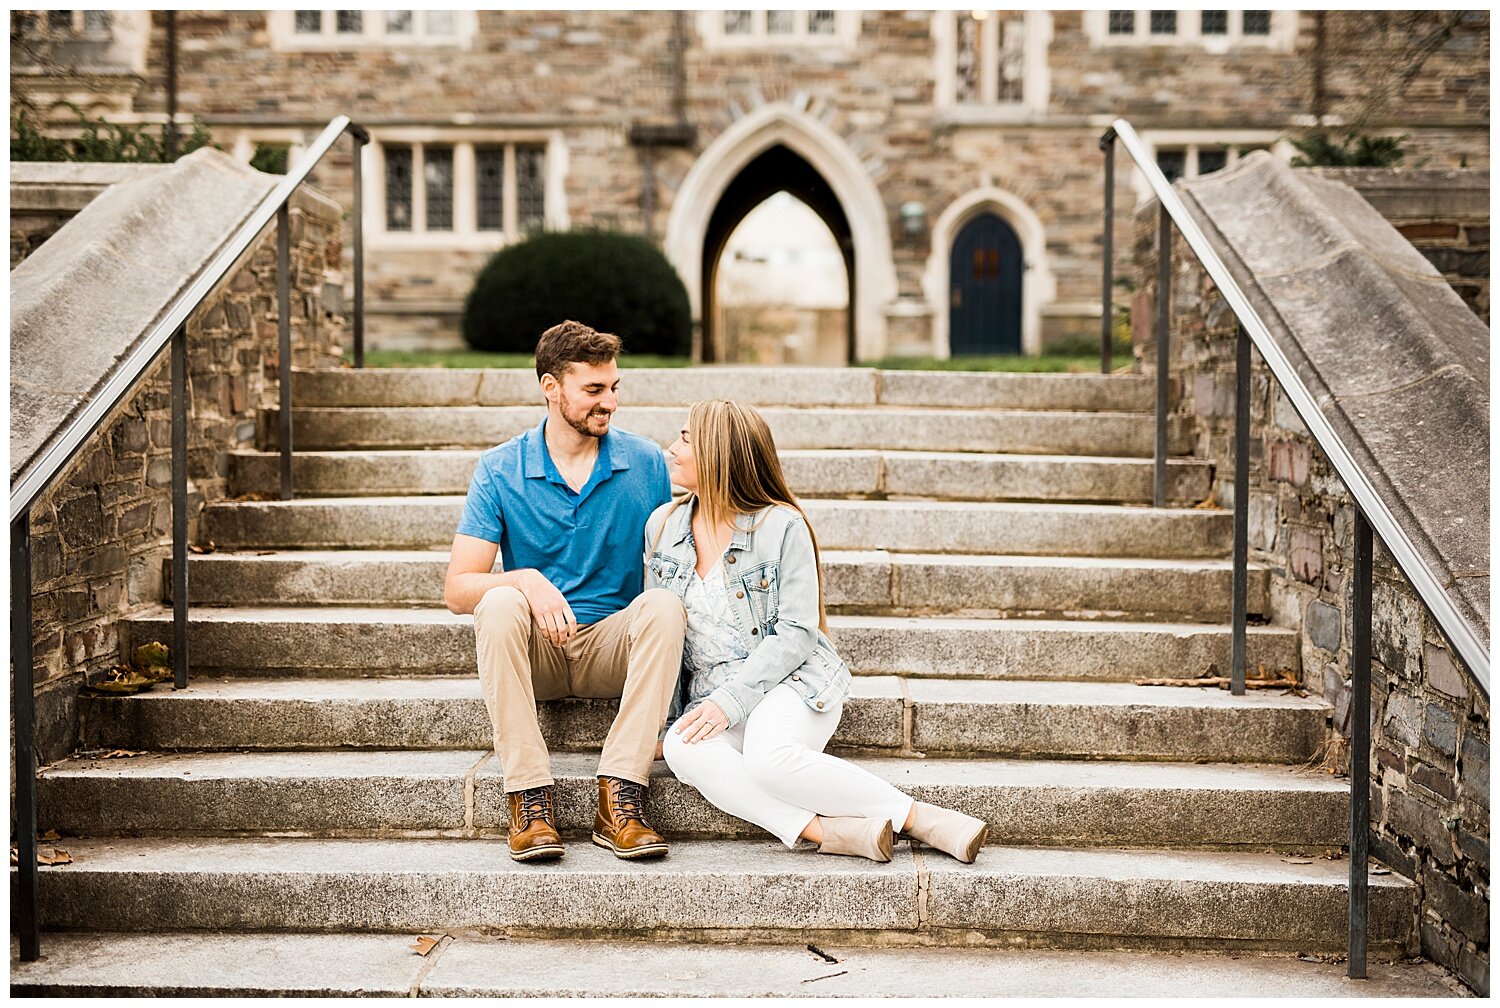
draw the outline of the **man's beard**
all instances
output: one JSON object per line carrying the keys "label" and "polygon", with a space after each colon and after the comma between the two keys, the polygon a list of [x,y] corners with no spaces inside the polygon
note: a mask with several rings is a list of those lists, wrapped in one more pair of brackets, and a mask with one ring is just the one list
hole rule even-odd
{"label": "man's beard", "polygon": [[[608,424],[611,414],[589,408],[581,412],[571,413],[565,400],[560,405],[560,412],[566,423],[582,436],[597,438],[602,438],[608,431]],[[601,417],[604,422],[601,426],[597,426]]]}

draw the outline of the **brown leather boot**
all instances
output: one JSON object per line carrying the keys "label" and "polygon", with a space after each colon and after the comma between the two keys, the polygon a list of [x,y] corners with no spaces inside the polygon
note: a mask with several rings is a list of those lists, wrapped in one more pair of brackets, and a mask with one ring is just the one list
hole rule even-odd
{"label": "brown leather boot", "polygon": [[618,858],[629,859],[666,855],[668,848],[666,841],[652,829],[645,819],[646,786],[620,778],[601,776],[599,781],[598,809],[593,834],[593,842],[612,851]]}
{"label": "brown leather boot", "polygon": [[554,859],[564,855],[564,847],[552,821],[554,816],[551,786],[542,786],[508,793],[510,821],[509,834],[510,857],[517,861]]}

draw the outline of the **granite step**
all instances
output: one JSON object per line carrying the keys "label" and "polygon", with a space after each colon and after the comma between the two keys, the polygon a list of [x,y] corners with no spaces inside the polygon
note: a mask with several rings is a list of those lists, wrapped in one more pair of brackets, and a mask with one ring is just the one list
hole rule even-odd
{"label": "granite step", "polygon": [[[977,554],[1194,558],[1228,556],[1232,542],[1232,512],[1218,509],[1159,508],[1089,504],[808,499],[801,502],[824,550],[892,549],[907,552]],[[305,548],[309,549],[418,548],[450,545],[463,509],[463,496],[407,496],[399,497],[318,498],[283,501],[224,501],[205,508],[199,538],[229,549]]]}
{"label": "granite step", "polygon": [[[1140,413],[896,407],[789,408],[768,406],[761,411],[781,449],[887,449],[951,452],[990,452],[1148,457],[1154,452],[1155,426],[1153,417]],[[293,408],[293,446],[305,450],[451,447],[491,447],[540,424],[546,410],[539,406],[494,406]],[[687,417],[686,407],[620,406],[612,425],[666,445],[675,440]],[[265,450],[279,447],[279,409],[263,409],[258,412],[257,446]],[[1169,454],[1184,455],[1192,450],[1191,431],[1181,417],[1169,420]]]}
{"label": "granite step", "polygon": [[[1223,624],[837,615],[828,621],[841,655],[856,675],[900,674],[914,677],[1084,680],[1125,682],[1148,677],[1196,678],[1212,668],[1229,669],[1230,629]],[[472,617],[437,608],[324,607],[198,607],[190,609],[191,662],[197,672],[334,674],[375,672],[381,674],[469,673],[475,656]],[[1279,626],[1254,626],[1247,629],[1248,668],[1272,673],[1300,668],[1297,634]],[[122,637],[131,647],[152,640],[169,641],[171,611],[162,609],[132,615],[121,621]]]}
{"label": "granite step", "polygon": [[[71,865],[41,868],[39,909],[43,926],[55,930],[151,931],[236,930],[418,932],[472,927],[531,937],[583,936],[774,942],[850,938],[887,944],[966,944],[997,937],[1012,945],[1342,951],[1347,937],[1347,864],[1264,853],[993,846],[972,866],[901,842],[890,864],[820,855],[809,847],[789,852],[776,841],[692,840],[675,842],[668,857],[652,862],[626,862],[591,844],[572,843],[563,859],[545,864],[511,863],[499,839],[148,838],[70,840]],[[1399,875],[1369,877],[1370,947],[1376,951],[1412,949],[1416,888]]]}
{"label": "granite step", "polygon": [[[905,680],[894,677],[857,678],[832,745],[842,751],[1056,758],[1305,763],[1313,757],[1326,734],[1327,709],[1319,700],[1279,691],[1254,691],[1239,697],[1218,689],[1101,683]],[[140,749],[488,749],[493,741],[475,674],[452,677],[304,679],[195,676],[185,692],[161,688],[135,696],[79,697],[81,730],[86,745]],[[598,750],[615,715],[616,700],[566,699],[539,703],[539,719],[550,746],[557,750]]]}
{"label": "granite step", "polygon": [[[1185,560],[979,556],[824,550],[821,554],[824,596],[831,611],[895,614],[964,613],[991,615],[1223,620],[1230,609],[1232,566],[1227,560]],[[441,599],[448,558],[446,551],[299,551],[199,554],[189,558],[190,594],[194,605],[430,605]],[[1248,571],[1248,613],[1264,614],[1268,569],[1253,564]]]}
{"label": "granite step", "polygon": [[[1063,502],[1150,503],[1153,491],[1152,460],[1071,455],[1027,455],[994,453],[849,450],[784,451],[779,454],[790,486],[801,497],[916,497],[955,500],[1047,500]],[[464,494],[482,449],[379,450],[375,451],[298,451],[294,453],[294,489],[299,496],[370,496]],[[231,454],[231,493],[264,492],[280,494],[280,453],[243,450]],[[1170,459],[1168,465],[1168,503],[1194,505],[1208,496],[1213,466],[1198,459]]]}
{"label": "granite step", "polygon": [[[152,835],[505,836],[509,816],[499,760],[489,751],[376,751],[162,753],[107,759],[79,755],[44,769],[38,784],[39,829],[56,829],[66,837]],[[990,843],[1066,846],[1206,847],[1289,851],[1338,850],[1347,843],[1348,787],[1343,781],[1278,765],[1169,764],[855,757],[854,762],[917,799],[960,809],[990,823]],[[660,760],[653,766],[648,812],[652,823],[670,839],[734,836],[765,839],[769,834],[708,804],[694,788],[680,783]],[[552,759],[558,827],[567,837],[586,838],[595,822],[597,753],[558,753]]]}
{"label": "granite step", "polygon": [[1263,998],[1428,998],[1472,996],[1439,967],[1429,962],[1371,957],[1367,979],[1351,983],[1340,960],[1285,953],[1141,952],[982,948],[883,948],[825,943],[816,954],[801,943],[738,945],[691,942],[502,938],[453,929],[426,958],[414,952],[412,934],[221,933],[129,934],[82,932],[43,935],[44,961],[11,964],[11,996],[265,997],[855,997],[872,999],[954,997],[1243,997],[1248,990]]}
{"label": "granite step", "polygon": [[[1043,410],[1093,410],[1148,413],[1154,412],[1154,378],[1143,375],[1039,374],[798,367],[709,366],[687,368],[621,369],[621,400],[632,405],[686,406],[699,399],[731,396],[758,406],[914,406]],[[378,369],[298,369],[294,374],[294,401],[301,407],[500,406],[541,403],[537,377],[532,369]]]}

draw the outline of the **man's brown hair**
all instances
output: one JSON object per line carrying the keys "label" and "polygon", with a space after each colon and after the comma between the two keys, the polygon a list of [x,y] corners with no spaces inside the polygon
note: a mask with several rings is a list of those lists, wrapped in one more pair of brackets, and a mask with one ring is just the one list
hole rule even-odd
{"label": "man's brown hair", "polygon": [[623,351],[622,341],[616,335],[599,332],[580,322],[569,320],[547,329],[539,338],[535,352],[535,365],[538,379],[549,373],[560,381],[568,369],[575,363],[599,365],[616,359]]}

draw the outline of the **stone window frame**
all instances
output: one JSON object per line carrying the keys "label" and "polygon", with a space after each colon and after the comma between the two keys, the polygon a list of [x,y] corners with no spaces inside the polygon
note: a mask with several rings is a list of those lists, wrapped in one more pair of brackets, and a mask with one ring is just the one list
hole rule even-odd
{"label": "stone window frame", "polygon": [[[493,251],[526,237],[520,225],[516,148],[526,146],[543,147],[543,211],[540,227],[550,230],[568,230],[569,224],[566,201],[567,150],[561,133],[530,130],[451,130],[420,128],[371,128],[371,142],[365,147],[363,170],[365,188],[363,213],[366,239],[369,248],[393,250],[438,249],[468,249]],[[453,229],[432,231],[426,229],[425,185],[421,184],[425,149],[432,146],[453,151]],[[388,145],[413,148],[412,229],[395,231],[387,228],[385,151]],[[504,152],[504,181],[502,191],[502,228],[479,230],[477,148],[503,148]]]}
{"label": "stone window frame", "polygon": [[1270,33],[1263,35],[1247,35],[1243,34],[1244,10],[1234,9],[1229,11],[1227,32],[1222,34],[1202,34],[1202,10],[1176,10],[1176,31],[1172,33],[1151,33],[1151,10],[1134,10],[1134,31],[1129,34],[1112,34],[1109,29],[1111,11],[1101,9],[1083,11],[1083,27],[1091,45],[1098,48],[1136,46],[1197,46],[1217,55],[1233,49],[1261,48],[1279,51],[1291,51],[1295,46],[1298,27],[1299,10],[1274,9],[1270,11]]}
{"label": "stone window frame", "polygon": [[[1203,148],[1225,148],[1227,156],[1225,168],[1231,167],[1241,159],[1240,148],[1249,147],[1269,150],[1272,155],[1287,162],[1296,153],[1280,131],[1270,130],[1243,129],[1237,130],[1142,130],[1141,137],[1155,160],[1160,150],[1182,150],[1185,155],[1182,179],[1198,178],[1198,153]],[[1132,166],[1132,186],[1138,200],[1148,198],[1151,192],[1144,175]]]}
{"label": "stone window frame", "polygon": [[957,92],[957,60],[958,30],[956,11],[933,11],[930,31],[933,41],[934,107],[941,121],[951,124],[973,123],[982,125],[998,122],[1019,121],[1046,114],[1050,97],[1051,74],[1048,55],[1053,34],[1052,13],[1046,10],[1025,10],[1022,19],[1022,79],[1020,100],[999,101],[1001,12],[993,12],[981,22],[981,57],[979,91],[990,100],[960,101]]}
{"label": "stone window frame", "polygon": [[826,34],[812,34],[808,29],[810,11],[791,11],[795,19],[793,32],[772,34],[767,31],[768,10],[750,10],[751,31],[747,34],[728,34],[725,30],[725,9],[696,11],[698,34],[707,50],[745,50],[790,47],[851,49],[858,43],[863,12],[856,10],[834,10],[834,32]]}
{"label": "stone window frame", "polygon": [[387,33],[386,18],[391,10],[363,10],[363,24],[361,33],[341,33],[336,30],[336,10],[321,10],[323,17],[320,32],[316,34],[297,31],[295,10],[276,10],[267,12],[267,23],[272,50],[277,51],[382,48],[423,48],[446,47],[467,50],[472,48],[477,34],[478,18],[476,10],[453,10],[454,30],[451,34],[427,35],[425,28],[427,10],[413,9],[415,30],[410,33]]}

